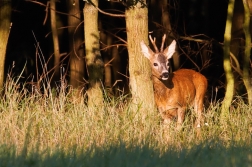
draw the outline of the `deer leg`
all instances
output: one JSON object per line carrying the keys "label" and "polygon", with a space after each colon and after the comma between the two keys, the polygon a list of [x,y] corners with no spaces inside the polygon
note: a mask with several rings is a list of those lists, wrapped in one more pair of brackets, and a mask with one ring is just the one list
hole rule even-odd
{"label": "deer leg", "polygon": [[[196,80],[193,81],[196,89],[196,93],[194,101],[194,111],[196,112],[196,116],[195,127],[200,128],[201,124],[202,121],[203,123],[202,117],[203,109],[204,97],[207,90],[207,81],[205,77],[201,76],[200,77],[201,79],[200,84],[196,82],[199,82]],[[197,84],[197,88],[196,86]]]}
{"label": "deer leg", "polygon": [[198,100],[195,100],[194,109],[196,113],[196,117],[195,126],[196,128],[200,128],[201,126],[202,115],[203,107],[203,99],[201,100],[202,99]]}
{"label": "deer leg", "polygon": [[169,125],[173,120],[173,116],[167,113],[162,113],[162,117],[164,121],[164,125],[165,124]]}
{"label": "deer leg", "polygon": [[178,109],[177,113],[178,111],[177,115],[178,113],[177,122],[177,129],[180,130],[182,126],[184,120],[185,114],[185,107],[182,107],[178,108]]}

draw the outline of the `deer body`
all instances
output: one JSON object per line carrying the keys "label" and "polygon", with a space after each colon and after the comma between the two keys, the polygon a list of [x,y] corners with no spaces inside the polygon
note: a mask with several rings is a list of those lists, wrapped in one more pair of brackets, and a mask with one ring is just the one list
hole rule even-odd
{"label": "deer body", "polygon": [[142,40],[141,45],[142,51],[145,57],[149,58],[152,68],[152,75],[154,87],[154,91],[155,101],[159,111],[161,115],[165,122],[169,122],[175,118],[177,118],[178,127],[180,127],[184,121],[185,111],[188,106],[192,106],[196,113],[196,121],[195,123],[196,127],[200,127],[201,115],[202,115],[204,98],[207,88],[207,79],[201,74],[193,70],[187,69],[181,69],[176,71],[172,73],[169,73],[169,60],[172,56],[175,51],[176,45],[176,41],[173,41],[163,52],[163,46],[165,38],[165,34],[162,43],[161,49],[159,52],[155,44],[155,39],[153,40],[150,36],[150,39],[155,49],[155,53],[147,46],[146,46]]}

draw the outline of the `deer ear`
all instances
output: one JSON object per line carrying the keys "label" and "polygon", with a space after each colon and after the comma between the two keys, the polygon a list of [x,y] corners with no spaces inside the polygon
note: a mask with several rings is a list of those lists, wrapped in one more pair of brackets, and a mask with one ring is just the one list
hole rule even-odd
{"label": "deer ear", "polygon": [[146,58],[150,59],[153,54],[154,54],[152,50],[143,42],[145,41],[141,41],[140,44],[142,50],[141,51],[144,55]]}
{"label": "deer ear", "polygon": [[174,39],[171,44],[164,50],[164,55],[168,58],[166,59],[170,59],[172,57],[176,50],[176,42]]}

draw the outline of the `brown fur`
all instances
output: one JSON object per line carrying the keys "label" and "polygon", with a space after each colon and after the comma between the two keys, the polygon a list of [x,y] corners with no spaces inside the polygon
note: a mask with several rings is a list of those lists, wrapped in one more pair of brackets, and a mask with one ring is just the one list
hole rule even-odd
{"label": "brown fur", "polygon": [[187,106],[193,106],[195,110],[197,115],[196,126],[200,125],[201,116],[203,109],[203,102],[206,91],[207,81],[205,77],[199,73],[195,71],[188,69],[180,69],[169,75],[169,79],[164,81],[154,76],[153,77],[155,101],[162,116],[164,120],[169,122],[171,118],[177,117],[178,121],[178,124],[182,124]]}
{"label": "brown fur", "polygon": [[[177,117],[178,128],[182,125],[185,115],[185,111],[188,106],[193,106],[196,113],[196,120],[195,125],[200,128],[200,124],[202,117],[204,97],[207,89],[207,79],[201,74],[193,70],[187,69],[181,69],[176,71],[172,73],[169,73],[169,67],[168,62],[171,57],[175,51],[176,43],[175,40],[171,45],[166,48],[163,52],[157,52],[157,48],[155,53],[147,46],[141,41],[142,53],[149,59],[152,66],[152,70],[154,89],[155,102],[161,115],[165,122],[169,122],[176,117]],[[153,45],[155,45],[155,39],[154,42],[150,36]]]}

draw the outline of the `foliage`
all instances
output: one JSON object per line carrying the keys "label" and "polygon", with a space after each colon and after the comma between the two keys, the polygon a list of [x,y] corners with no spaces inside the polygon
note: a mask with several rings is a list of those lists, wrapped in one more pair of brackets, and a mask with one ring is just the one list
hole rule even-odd
{"label": "foliage", "polygon": [[127,0],[126,3],[126,7],[128,8],[132,8],[136,7],[139,2],[139,6],[142,8],[147,7],[146,2],[143,0]]}

